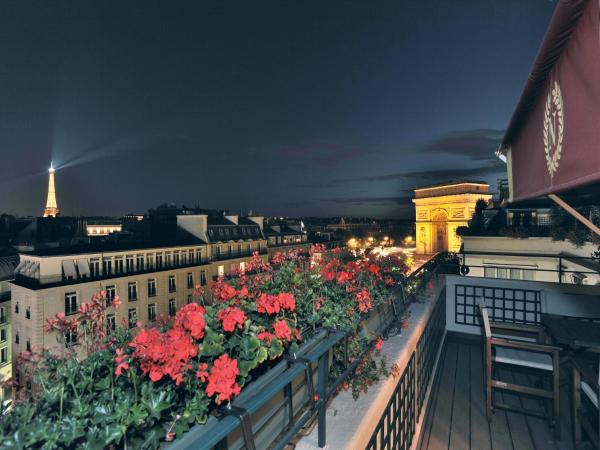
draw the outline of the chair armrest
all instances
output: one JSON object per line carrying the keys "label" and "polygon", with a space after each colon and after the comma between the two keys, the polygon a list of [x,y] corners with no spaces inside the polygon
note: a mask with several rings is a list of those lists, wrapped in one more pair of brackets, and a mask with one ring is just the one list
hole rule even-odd
{"label": "chair armrest", "polygon": [[558,353],[563,349],[559,347],[543,344],[510,341],[505,339],[497,338],[492,338],[489,340],[491,345],[520,349],[524,350],[528,350],[547,353]]}
{"label": "chair armrest", "polygon": [[509,323],[495,322],[490,321],[490,326],[493,330],[494,328],[499,329],[512,331],[533,333],[538,334],[546,331],[544,328],[536,325],[518,324]]}

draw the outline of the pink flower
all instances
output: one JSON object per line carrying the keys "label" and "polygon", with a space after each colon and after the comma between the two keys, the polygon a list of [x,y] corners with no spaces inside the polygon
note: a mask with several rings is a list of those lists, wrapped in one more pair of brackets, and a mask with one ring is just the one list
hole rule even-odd
{"label": "pink flower", "polygon": [[383,346],[383,340],[380,338],[378,338],[376,342],[375,347],[377,350],[381,350]]}

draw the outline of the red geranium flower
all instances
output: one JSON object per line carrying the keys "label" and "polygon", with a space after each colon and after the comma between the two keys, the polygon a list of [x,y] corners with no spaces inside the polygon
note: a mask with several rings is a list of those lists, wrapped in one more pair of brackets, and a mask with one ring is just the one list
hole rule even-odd
{"label": "red geranium flower", "polygon": [[217,320],[223,323],[222,324],[223,330],[227,332],[234,332],[237,325],[237,328],[242,329],[246,316],[240,309],[236,307],[228,307],[221,310],[217,313]]}
{"label": "red geranium flower", "polygon": [[351,280],[351,276],[350,273],[344,271],[337,273],[337,283],[340,284],[344,284]]}
{"label": "red geranium flower", "polygon": [[205,382],[208,376],[208,365],[207,363],[203,363],[198,366],[198,369],[196,373],[196,376],[201,382]]}
{"label": "red geranium flower", "polygon": [[380,338],[378,338],[376,342],[375,347],[377,350],[381,350],[383,346],[383,340]]}
{"label": "red geranium flower", "polygon": [[285,261],[285,257],[281,252],[277,251],[274,255],[271,261],[274,264],[281,264]]}
{"label": "red geranium flower", "polygon": [[368,291],[364,288],[356,292],[356,297],[358,304],[360,312],[365,313],[369,311],[372,307],[372,300],[370,295]]}
{"label": "red geranium flower", "polygon": [[281,306],[277,298],[279,297],[264,293],[260,295],[257,301],[257,311],[260,313],[275,314],[280,312]]}
{"label": "red geranium flower", "polygon": [[180,327],[190,332],[195,339],[202,339],[204,336],[204,331],[206,324],[204,315],[206,310],[201,306],[195,303],[190,303],[181,308],[176,314],[175,323],[174,322],[175,327]]}
{"label": "red geranium flower", "polygon": [[379,275],[379,268],[378,266],[374,264],[370,264],[367,269],[368,271],[374,275]]}
{"label": "red geranium flower", "polygon": [[116,350],[116,354],[115,361],[117,365],[115,372],[116,376],[118,376],[122,375],[123,370],[126,370],[130,368],[129,364],[126,362],[127,358],[127,356],[121,348],[117,348]]}
{"label": "red geranium flower", "polygon": [[278,294],[277,299],[278,302],[281,307],[281,308],[293,311],[295,310],[295,300],[292,294],[283,292],[285,293],[282,293]]}
{"label": "red geranium flower", "polygon": [[257,337],[260,340],[262,340],[266,342],[268,346],[271,342],[275,337],[272,333],[268,332],[265,331],[258,334]]}
{"label": "red geranium flower", "polygon": [[291,330],[288,325],[286,320],[282,319],[274,322],[273,325],[274,333],[277,338],[288,341],[291,341],[292,336],[291,335]]}
{"label": "red geranium flower", "polygon": [[232,359],[228,354],[224,354],[215,360],[208,377],[208,384],[206,390],[207,395],[210,397],[217,394],[216,403],[219,404],[230,399],[235,396],[239,395],[241,389],[236,382],[236,378],[239,374],[239,371],[236,359]]}

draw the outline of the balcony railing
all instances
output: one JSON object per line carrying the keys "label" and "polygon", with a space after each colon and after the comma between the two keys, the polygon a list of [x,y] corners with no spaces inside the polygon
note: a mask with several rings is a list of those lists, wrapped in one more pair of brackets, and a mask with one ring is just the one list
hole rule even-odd
{"label": "balcony railing", "polygon": [[[513,279],[531,281],[546,281],[570,284],[584,284],[583,280],[589,277],[596,281],[590,284],[600,283],[600,259],[592,256],[587,257],[567,254],[549,254],[525,252],[472,251],[463,251],[459,254],[461,261],[461,273],[465,275],[486,277],[486,270],[495,272],[495,276],[490,278]],[[495,257],[497,262],[487,262],[483,264],[478,263],[478,259],[482,261],[486,256],[488,261]],[[511,277],[511,270],[515,271],[521,277]],[[528,274],[536,274],[529,278],[526,278],[524,271]],[[504,276],[498,276],[499,270],[501,270]],[[538,268],[538,264],[545,266]]]}
{"label": "balcony railing", "polygon": [[[241,251],[237,251],[225,252],[218,254],[213,254],[211,259],[214,261],[221,261],[230,259],[234,259],[247,257],[251,257],[257,250],[243,250]],[[259,255],[266,255],[268,251],[267,248],[262,248],[258,251]]]}
{"label": "balcony railing", "polygon": [[[223,408],[216,417],[211,417],[205,425],[195,427],[168,447],[169,450],[223,448],[231,449],[260,448],[284,449],[302,427],[315,417],[318,425],[317,442],[320,448],[327,444],[326,406],[329,400],[337,394],[339,386],[351,376],[375,344],[376,339],[372,339],[352,361],[348,360],[348,344],[350,336],[343,331],[321,330],[316,333],[310,344],[287,362],[280,363],[264,375],[268,380],[257,379],[255,383],[248,386],[229,409]],[[373,434],[370,442],[392,442],[389,421],[397,416],[399,410],[408,417],[423,407],[425,391],[431,380],[434,365],[445,327],[445,303],[442,299],[435,307],[428,324],[422,334],[410,360],[401,377],[393,397]],[[389,329],[397,328],[414,296],[405,297],[403,289],[397,289],[396,300],[392,305],[373,310],[370,319],[377,329],[375,335],[388,335]],[[457,266],[447,254],[438,254],[426,267],[406,279],[409,283],[424,284],[442,270],[457,271]],[[336,379],[328,382],[328,354],[338,345],[345,356],[344,369]],[[414,433],[414,417],[403,422],[406,442],[410,442]],[[317,374],[316,397],[312,395],[312,382],[307,380]]]}
{"label": "balcony railing", "polygon": [[[189,262],[181,262],[178,264],[170,263],[172,264],[155,264],[149,268],[147,264],[141,269],[135,268],[129,271],[125,270],[114,270],[107,274],[102,272],[95,274],[91,274],[88,276],[78,276],[73,278],[67,277],[63,274],[61,280],[47,283],[43,283],[36,279],[25,276],[21,274],[15,274],[15,281],[19,284],[34,289],[42,287],[51,287],[59,285],[64,285],[75,284],[88,281],[95,281],[144,274],[148,274],[176,269],[196,267],[202,265],[207,265],[215,261],[222,261],[231,259],[251,257],[255,251],[242,251],[222,254],[218,256],[214,255],[210,258],[206,257]],[[266,255],[268,251],[267,248],[260,248],[259,255]]]}

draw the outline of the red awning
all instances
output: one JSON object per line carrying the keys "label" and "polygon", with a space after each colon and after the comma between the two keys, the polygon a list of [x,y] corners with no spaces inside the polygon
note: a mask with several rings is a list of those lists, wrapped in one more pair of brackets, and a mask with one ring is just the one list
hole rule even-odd
{"label": "red awning", "polygon": [[502,143],[502,150],[507,154],[509,180],[512,200],[522,200],[565,191],[600,181],[600,45],[599,0],[561,0],[556,9],[516,109],[508,127]]}

